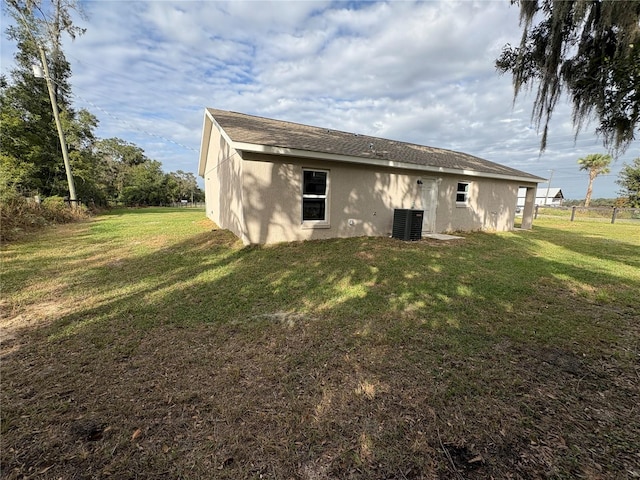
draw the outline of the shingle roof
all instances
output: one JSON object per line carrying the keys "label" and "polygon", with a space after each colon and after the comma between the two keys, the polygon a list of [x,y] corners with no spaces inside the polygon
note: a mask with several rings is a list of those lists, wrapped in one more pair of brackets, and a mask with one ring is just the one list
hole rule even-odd
{"label": "shingle roof", "polygon": [[337,155],[390,161],[400,163],[459,170],[467,170],[494,175],[516,176],[538,181],[545,180],[539,177],[465,153],[443,149],[334,130],[227,111],[208,108],[208,111],[232,141],[236,142]]}

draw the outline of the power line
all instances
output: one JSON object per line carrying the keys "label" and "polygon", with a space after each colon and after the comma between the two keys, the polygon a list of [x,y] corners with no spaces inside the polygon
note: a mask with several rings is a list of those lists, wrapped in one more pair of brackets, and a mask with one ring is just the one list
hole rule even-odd
{"label": "power line", "polygon": [[[598,145],[594,145],[594,147],[599,146],[599,141],[594,138],[576,138],[574,134],[567,134],[563,135],[550,136],[554,138],[547,143],[547,151],[562,145],[581,146],[586,147],[592,145],[580,145],[579,142],[598,143]],[[125,75],[120,72],[115,72],[111,70],[107,69],[100,65],[94,64],[81,59],[73,55],[68,56],[76,60],[79,64],[98,69],[110,74],[109,75],[113,77],[119,77],[122,79],[137,82],[138,80],[131,76]],[[533,142],[530,147],[522,147],[522,149],[530,148],[533,150],[539,150],[539,139],[522,139],[521,142]],[[467,146],[464,148],[483,149],[497,146],[496,143]],[[490,150],[485,153],[494,153],[494,151]],[[505,151],[498,151],[495,153],[501,153]]]}
{"label": "power line", "polygon": [[72,91],[69,93],[74,97],[79,99],[95,108],[110,117],[122,124],[134,129],[149,136],[154,137],[173,144],[180,147],[190,151],[197,152],[197,150],[168,138],[161,135],[150,132],[127,121],[120,118],[114,114],[113,114],[96,104]]}
{"label": "power line", "polygon": [[161,135],[150,132],[127,121],[122,119],[99,106],[87,99],[81,96],[71,92],[71,95],[83,101],[102,112],[106,115],[112,118],[122,124],[130,127],[136,130],[149,136],[157,138],[176,145],[190,151],[197,152],[194,148],[188,146],[180,143],[168,138]]}
{"label": "power line", "polygon": [[[599,141],[595,138],[576,138],[576,134],[565,134],[561,135],[550,135],[551,139],[547,144],[547,152],[556,148],[562,149],[563,144],[569,146],[576,148],[586,148],[590,147],[599,148],[603,148]],[[113,77],[117,77],[134,82],[138,81],[133,77],[107,69],[100,65],[94,64],[81,59],[73,55],[68,55],[74,59],[81,65],[101,70]],[[539,139],[535,138],[531,139],[521,139],[520,142],[531,142],[530,147],[529,144],[523,146],[512,152],[523,153],[522,150],[530,149],[536,151],[539,155]],[[496,147],[496,142],[490,144],[472,145],[465,145],[465,149],[482,150]],[[481,152],[485,155],[502,154],[510,150],[490,150]],[[158,136],[153,133],[152,136]]]}

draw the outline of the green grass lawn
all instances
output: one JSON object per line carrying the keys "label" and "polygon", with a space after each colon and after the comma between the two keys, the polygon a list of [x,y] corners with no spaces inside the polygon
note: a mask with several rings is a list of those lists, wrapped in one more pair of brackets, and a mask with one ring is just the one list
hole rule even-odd
{"label": "green grass lawn", "polygon": [[530,232],[464,234],[465,240],[449,242],[424,241],[408,243],[386,238],[360,238],[248,247],[204,218],[204,212],[179,209],[118,210],[83,223],[61,226],[2,248],[1,470],[3,478],[267,478],[271,479],[600,478],[622,479],[640,477],[640,228],[634,224],[568,223],[565,219],[539,218]]}

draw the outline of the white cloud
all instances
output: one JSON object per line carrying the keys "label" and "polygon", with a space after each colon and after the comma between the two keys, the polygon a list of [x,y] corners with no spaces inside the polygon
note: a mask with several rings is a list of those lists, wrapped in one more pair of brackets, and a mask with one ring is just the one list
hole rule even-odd
{"label": "white cloud", "polygon": [[[584,196],[585,178],[577,169],[576,158],[604,150],[589,130],[574,145],[569,106],[562,103],[554,114],[547,153],[538,155],[539,136],[530,122],[530,95],[513,104],[511,79],[498,75],[493,64],[504,44],[519,42],[518,9],[503,1],[362,2],[358,3],[301,1],[285,2],[261,2],[104,1],[85,3],[89,16],[86,35],[64,45],[73,70],[72,82],[78,107],[86,107],[100,118],[99,136],[117,136],[136,143],[170,170],[196,171],[203,109],[208,106],[463,151],[547,177],[554,168],[554,186],[560,186],[568,197]],[[614,181],[622,161],[617,162],[610,177],[596,179],[594,196],[613,196],[617,190]],[[2,72],[10,68],[13,44],[2,38]],[[640,153],[637,141],[623,158],[629,160]]]}

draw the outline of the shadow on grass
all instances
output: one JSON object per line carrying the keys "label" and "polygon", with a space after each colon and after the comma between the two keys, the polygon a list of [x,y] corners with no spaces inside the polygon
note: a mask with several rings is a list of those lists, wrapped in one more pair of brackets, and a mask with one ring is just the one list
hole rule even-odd
{"label": "shadow on grass", "polygon": [[[599,255],[602,245],[575,232],[558,235],[552,229],[538,228],[533,232],[499,235],[471,234],[462,242],[445,244],[429,241],[407,243],[385,238],[361,238],[243,248],[228,231],[208,231],[133,257],[105,261],[93,245],[66,258],[79,287],[95,297],[91,307],[74,309],[33,336],[33,341],[2,361],[10,387],[4,390],[6,446],[1,463],[4,471],[21,473],[32,467],[53,477],[60,474],[154,476],[205,478],[215,470],[217,478],[447,478],[462,474],[467,478],[507,477],[586,476],[594,472],[611,479],[638,467],[639,425],[628,413],[637,408],[639,397],[632,347],[638,343],[637,307],[638,276],[625,275],[627,248]],[[47,430],[46,442],[32,432]],[[45,265],[48,272],[61,258]]]}
{"label": "shadow on grass", "polygon": [[[232,235],[225,231],[205,232],[180,243],[155,250],[149,254],[103,263],[98,257],[92,266],[92,253],[77,258],[75,280],[78,288],[99,288],[98,302],[92,308],[76,311],[56,322],[50,333],[55,337],[81,331],[84,325],[110,324],[124,315],[132,316],[128,328],[149,328],[164,324],[187,325],[206,323],[249,322],[271,314],[296,313],[314,317],[330,317],[353,327],[363,320],[382,314],[396,320],[407,320],[436,328],[445,326],[461,328],[478,326],[492,331],[496,326],[482,318],[518,313],[518,305],[525,305],[541,284],[547,298],[544,306],[555,306],[561,310],[543,312],[547,320],[562,319],[573,304],[566,305],[567,295],[577,301],[615,303],[617,297],[640,289],[637,279],[620,276],[615,265],[633,266],[634,246],[625,244],[607,250],[573,232],[553,236],[553,230],[538,227],[539,233],[505,236],[474,234],[462,245],[446,246],[430,243],[405,244],[395,240],[366,238],[285,244],[269,247],[240,247]],[[562,253],[545,259],[534,251],[540,247],[538,241],[548,242],[597,260],[578,265],[573,257],[561,258]],[[70,256],[62,254],[48,259],[45,265],[58,265]],[[598,289],[615,287],[609,298],[597,297]],[[608,268],[600,268],[601,259],[614,264]],[[25,272],[33,271],[34,263],[23,267]],[[538,312],[527,312],[534,318]]]}
{"label": "shadow on grass", "polygon": [[[566,228],[561,229],[544,226],[536,225],[537,237],[545,238],[544,240],[576,253],[589,256],[601,260],[606,260],[640,268],[640,255],[638,254],[640,233],[640,228],[636,225],[627,224],[616,225],[615,229],[609,225],[587,225],[593,230],[587,233],[582,225],[578,227],[579,231],[571,230],[572,224],[569,223]],[[611,233],[613,229],[615,236]]]}

